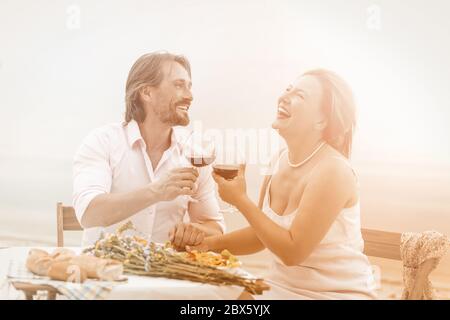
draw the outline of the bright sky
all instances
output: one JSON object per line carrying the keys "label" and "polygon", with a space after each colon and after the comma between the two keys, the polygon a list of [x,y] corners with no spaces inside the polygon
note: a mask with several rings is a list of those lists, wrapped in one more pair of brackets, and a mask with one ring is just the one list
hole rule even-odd
{"label": "bright sky", "polygon": [[32,193],[31,187],[46,181],[47,192],[57,198],[70,197],[71,179],[71,160],[77,147],[89,131],[104,124],[123,119],[125,79],[132,64],[142,53],[162,49],[185,54],[192,61],[194,102],[191,111],[191,119],[201,119],[207,128],[268,128],[273,120],[278,96],[293,79],[308,68],[323,67],[333,69],[347,79],[353,88],[359,107],[359,125],[355,145],[354,159],[361,162],[436,163],[450,163],[449,123],[450,117],[450,62],[449,21],[450,3],[446,0],[422,1],[352,0],[291,1],[267,0],[236,1],[164,0],[140,1],[76,0],[4,1],[0,2],[0,115],[3,120],[0,129],[0,147],[2,204],[21,196],[21,190]]}
{"label": "bright sky", "polygon": [[407,5],[399,1],[244,1],[137,1],[117,2],[95,1],[1,1],[0,6],[0,87],[1,115],[6,121],[0,129],[0,153],[9,156],[70,157],[83,136],[92,128],[121,118],[123,110],[123,91],[125,79],[130,66],[139,55],[152,50],[163,49],[184,53],[192,61],[195,102],[192,111],[192,118],[203,120],[208,127],[229,127],[250,128],[268,127],[273,119],[277,96],[300,73],[310,67],[325,67],[335,70],[350,82],[358,99],[360,124],[355,149],[355,158],[377,161],[400,156],[405,160],[428,158],[433,161],[444,162],[450,159],[450,144],[444,142],[450,134],[447,125],[450,118],[450,91],[446,88],[450,80],[450,43],[443,40],[449,37],[450,25],[445,8],[450,6],[445,0],[433,2],[434,6],[424,1],[409,1]]}

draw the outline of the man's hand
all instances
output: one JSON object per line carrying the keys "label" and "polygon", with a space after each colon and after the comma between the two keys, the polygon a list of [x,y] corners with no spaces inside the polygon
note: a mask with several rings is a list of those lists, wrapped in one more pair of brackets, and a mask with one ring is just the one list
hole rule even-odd
{"label": "man's hand", "polygon": [[171,242],[175,249],[180,251],[184,251],[186,246],[194,246],[198,245],[202,242],[205,237],[206,233],[192,223],[178,223],[169,233],[169,238]]}
{"label": "man's hand", "polygon": [[187,195],[192,196],[194,193],[195,183],[199,175],[197,169],[193,167],[189,167],[185,168],[178,168],[171,171],[167,173],[164,177],[157,181],[149,185],[154,194],[156,195],[159,201],[168,201],[172,200],[181,195]]}

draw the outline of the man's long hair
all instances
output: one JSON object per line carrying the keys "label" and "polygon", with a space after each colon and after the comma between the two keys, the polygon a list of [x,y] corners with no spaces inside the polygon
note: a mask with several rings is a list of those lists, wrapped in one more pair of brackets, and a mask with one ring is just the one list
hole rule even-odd
{"label": "man's long hair", "polygon": [[162,81],[164,76],[162,67],[165,62],[170,61],[176,62],[183,66],[191,78],[191,70],[189,61],[184,56],[159,51],[142,55],[133,65],[129,72],[126,84],[126,91],[125,100],[126,106],[125,119],[125,123],[129,123],[133,119],[139,123],[141,123],[145,120],[146,114],[139,97],[139,91],[145,86],[150,85],[148,86],[158,87]]}

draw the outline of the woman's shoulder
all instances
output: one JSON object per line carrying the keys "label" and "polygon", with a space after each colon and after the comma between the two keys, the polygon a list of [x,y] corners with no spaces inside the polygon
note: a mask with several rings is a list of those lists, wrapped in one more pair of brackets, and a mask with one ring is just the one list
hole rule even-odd
{"label": "woman's shoulder", "polygon": [[311,180],[323,180],[330,184],[335,183],[339,184],[344,183],[352,185],[356,180],[356,174],[349,160],[342,155],[338,153],[332,152],[326,152],[320,160],[311,173]]}

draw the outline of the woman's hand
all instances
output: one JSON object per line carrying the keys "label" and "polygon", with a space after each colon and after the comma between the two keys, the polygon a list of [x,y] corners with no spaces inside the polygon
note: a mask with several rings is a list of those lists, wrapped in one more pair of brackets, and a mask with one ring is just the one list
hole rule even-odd
{"label": "woman's hand", "polygon": [[247,196],[246,192],[245,169],[245,164],[241,164],[239,168],[238,174],[235,178],[231,180],[227,180],[219,175],[213,172],[212,175],[214,179],[218,186],[218,191],[220,196],[222,200],[230,204],[235,206]]}
{"label": "woman's hand", "polygon": [[212,250],[212,243],[213,237],[207,237],[203,239],[202,239],[201,243],[200,243],[196,245],[187,245],[185,246],[185,250],[188,252],[195,251],[202,252],[206,252]]}

